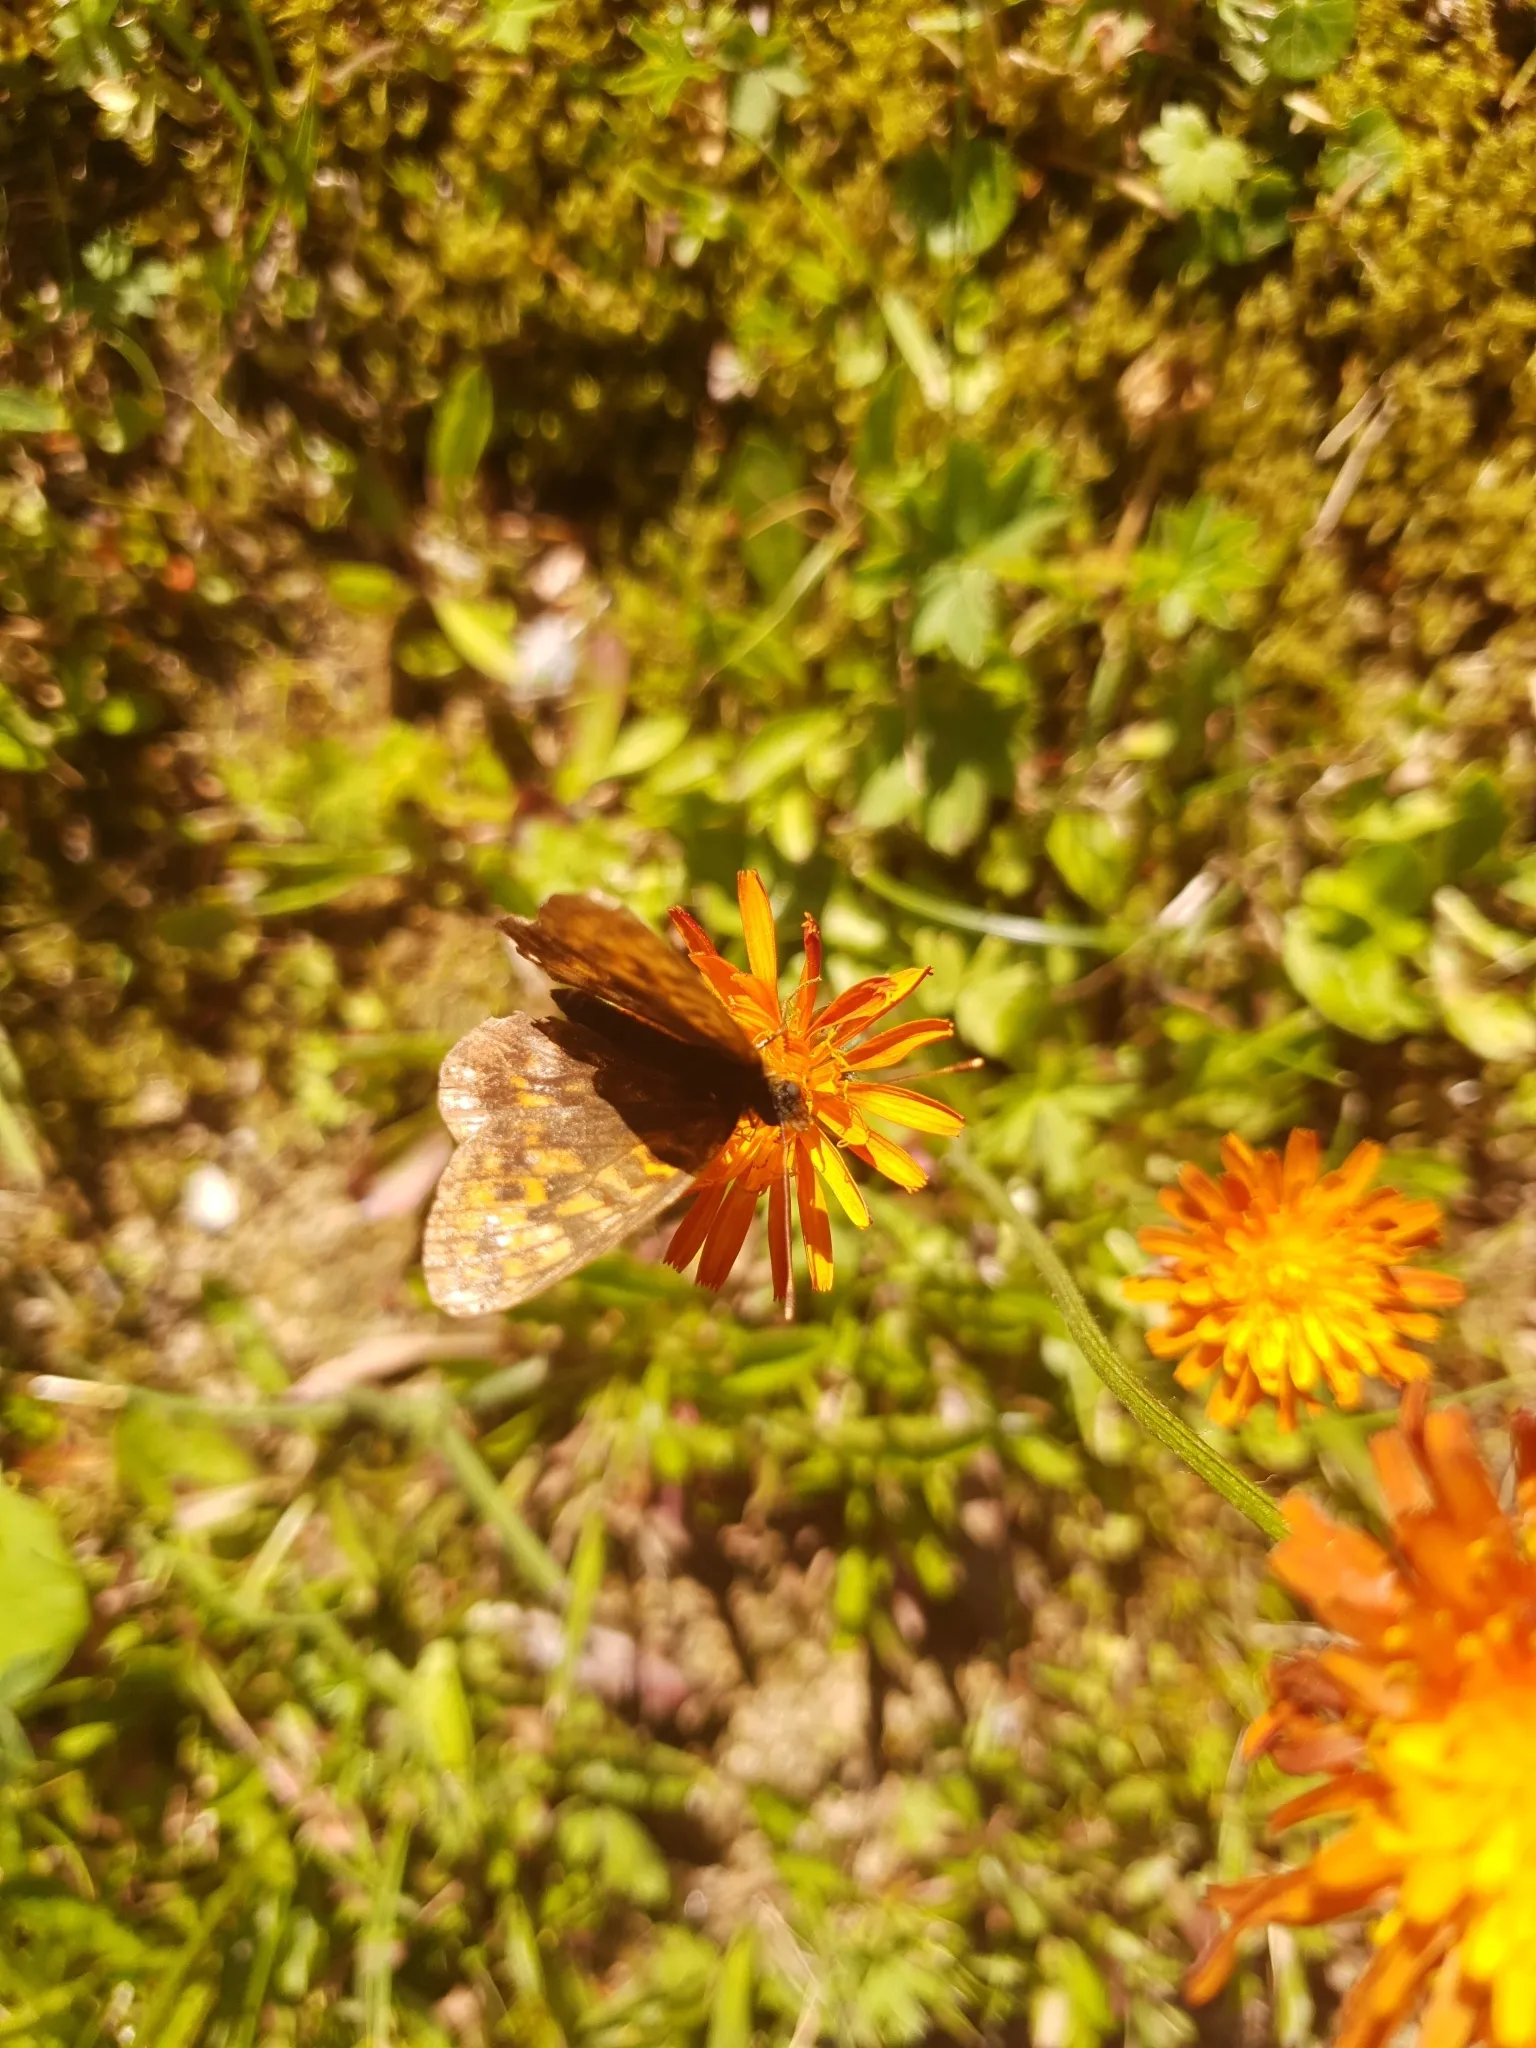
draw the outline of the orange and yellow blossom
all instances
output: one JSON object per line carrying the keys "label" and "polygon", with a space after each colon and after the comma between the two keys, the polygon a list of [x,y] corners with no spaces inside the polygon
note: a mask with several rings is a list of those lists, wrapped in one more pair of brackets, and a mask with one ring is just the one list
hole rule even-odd
{"label": "orange and yellow blossom", "polygon": [[1373,1956],[1341,2010],[1335,2048],[1378,2048],[1417,2015],[1417,2048],[1536,2048],[1536,1794],[1522,1758],[1536,1723],[1536,1415],[1514,1418],[1516,1509],[1505,1514],[1462,1410],[1429,1412],[1422,1384],[1405,1397],[1399,1426],[1372,1447],[1393,1538],[1390,1552],[1361,1532],[1334,1524],[1298,1495],[1285,1504],[1290,1532],[1272,1556],[1277,1575],[1340,1638],[1333,1647],[1277,1663],[1270,1676],[1271,1708],[1248,1732],[1246,1754],[1271,1756],[1285,1772],[1324,1779],[1272,1815],[1277,1830],[1337,1815],[1348,1823],[1298,1868],[1213,1889],[1208,1897],[1230,1920],[1190,1974],[1186,1991],[1197,2004],[1213,1996],[1230,1975],[1242,1933],[1268,1924],[1300,1925],[1371,1913]]}
{"label": "orange and yellow blossom", "polygon": [[1429,1363],[1411,1342],[1433,1339],[1440,1327],[1435,1312],[1462,1301],[1465,1289],[1451,1276],[1412,1268],[1405,1261],[1440,1242],[1441,1212],[1433,1201],[1408,1199],[1388,1188],[1367,1192],[1383,1155],[1381,1146],[1363,1142],[1336,1171],[1319,1175],[1320,1153],[1316,1134],[1293,1130],[1283,1153],[1254,1150],[1234,1135],[1222,1141],[1223,1176],[1215,1182],[1193,1165],[1182,1167],[1177,1188],[1164,1190],[1158,1199],[1179,1228],[1153,1227],[1139,1233],[1143,1250],[1162,1259],[1162,1270],[1124,1283],[1129,1298],[1168,1304],[1168,1320],[1148,1333],[1148,1346],[1158,1358],[1178,1358],[1177,1382],[1191,1389],[1216,1374],[1207,1409],[1219,1426],[1236,1426],[1264,1396],[1277,1402],[1282,1427],[1294,1427],[1298,1400],[1314,1409],[1325,1385],[1341,1409],[1358,1406],[1364,1376],[1402,1385],[1426,1376]]}
{"label": "orange and yellow blossom", "polygon": [[830,1289],[834,1272],[826,1184],[853,1225],[867,1227],[870,1215],[843,1155],[849,1152],[905,1190],[923,1188],[928,1177],[914,1156],[870,1125],[871,1116],[923,1133],[950,1137],[964,1120],[945,1104],[891,1082],[863,1078],[953,1034],[947,1020],[923,1019],[863,1035],[910,995],[931,970],[921,966],[860,981],[817,1011],[821,958],[820,929],[808,913],[803,920],[804,960],[798,985],[785,1003],[779,997],[777,940],[767,891],[755,870],[738,874],[738,895],[748,960],[746,972],[727,963],[690,913],[675,907],[670,914],[693,963],[761,1057],[780,1121],[770,1123],[752,1109],[743,1114],[728,1142],[698,1177],[694,1202],[670,1242],[665,1260],[681,1271],[701,1252],[697,1280],[718,1289],[733,1268],[761,1194],[769,1196],[769,1243],[775,1299],[786,1300],[791,1284],[791,1187],[795,1195],[813,1289]]}

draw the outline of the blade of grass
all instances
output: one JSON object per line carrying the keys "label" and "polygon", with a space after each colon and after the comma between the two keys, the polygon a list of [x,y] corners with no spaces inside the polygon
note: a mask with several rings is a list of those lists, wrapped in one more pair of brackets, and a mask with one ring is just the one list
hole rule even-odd
{"label": "blade of grass", "polygon": [[552,1606],[564,1608],[570,1597],[569,1581],[552,1554],[508,1501],[496,1479],[468,1439],[461,1434],[451,1417],[441,1413],[434,1432],[422,1439],[445,1460],[467,1498],[498,1536],[505,1554],[531,1588]]}
{"label": "blade of grass", "polygon": [[398,1818],[391,1824],[365,1924],[356,1947],[356,1978],[358,1995],[364,2011],[364,2048],[391,2048],[394,2041],[393,1946],[411,1832],[410,1822]]}
{"label": "blade of grass", "polygon": [[164,0],[146,0],[145,11],[166,39],[199,76],[255,154],[270,182],[281,192],[289,189],[293,169],[281,151],[270,143],[256,119],[220,66],[216,64],[184,21]]}
{"label": "blade of grass", "polygon": [[268,1897],[257,1910],[257,1940],[241,1995],[240,2010],[228,2039],[227,2048],[255,2048],[271,1975],[287,1923],[291,1894],[283,1893]]}
{"label": "blade of grass", "polygon": [[215,1931],[228,1913],[238,1904],[254,1879],[254,1866],[245,1863],[213,1894],[177,1956],[155,1988],[138,2024],[138,2037],[147,2043],[161,2040],[171,2014],[190,1973],[207,1952]]}
{"label": "blade of grass", "polygon": [[897,881],[874,868],[865,868],[854,877],[860,885],[901,909],[953,928],[1001,938],[1022,945],[1055,945],[1087,947],[1110,953],[1119,950],[1119,942],[1106,930],[992,912],[957,903]]}
{"label": "blade of grass", "polygon": [[1005,1187],[957,1144],[952,1144],[947,1157],[950,1172],[982,1197],[1001,1224],[1011,1232],[1048,1287],[1070,1337],[1110,1392],[1155,1441],[1169,1450],[1273,1542],[1286,1535],[1285,1517],[1262,1489],[1226,1462],[1186,1421],[1157,1397],[1110,1343],[1072,1275],[1045,1234],[1018,1206]]}
{"label": "blade of grass", "polygon": [[844,531],[828,536],[809,551],[773,603],[740,634],[705,680],[710,680],[743,661],[770,637],[853,544],[854,534]]}

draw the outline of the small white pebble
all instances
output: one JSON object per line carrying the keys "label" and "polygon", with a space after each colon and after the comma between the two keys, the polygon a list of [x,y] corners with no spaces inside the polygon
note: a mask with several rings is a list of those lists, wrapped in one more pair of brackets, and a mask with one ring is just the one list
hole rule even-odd
{"label": "small white pebble", "polygon": [[240,1195],[236,1183],[218,1166],[206,1163],[196,1167],[188,1177],[182,1190],[181,1211],[183,1220],[189,1227],[211,1234],[222,1234],[234,1226],[240,1214]]}
{"label": "small white pebble", "polygon": [[578,668],[578,643],[583,630],[582,622],[560,612],[548,611],[540,614],[519,630],[515,643],[518,680],[510,692],[515,704],[522,708],[542,699],[564,696],[570,689]]}
{"label": "small white pebble", "polygon": [[530,568],[527,579],[530,590],[546,605],[554,603],[574,588],[586,571],[586,556],[582,548],[572,545],[563,545],[551,549]]}
{"label": "small white pebble", "polygon": [[707,365],[706,380],[709,397],[717,404],[727,403],[741,396],[750,396],[757,386],[757,381],[748,371],[738,351],[729,343],[717,342],[712,350]]}

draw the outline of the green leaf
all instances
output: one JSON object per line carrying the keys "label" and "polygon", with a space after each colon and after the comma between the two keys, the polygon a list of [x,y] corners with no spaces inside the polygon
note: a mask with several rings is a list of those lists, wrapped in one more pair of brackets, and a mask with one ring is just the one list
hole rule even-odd
{"label": "green leaf", "polygon": [[937,565],[924,576],[918,588],[918,604],[910,633],[913,653],[946,652],[963,667],[975,670],[982,665],[993,643],[997,622],[997,581],[991,571],[980,564],[952,558]]}
{"label": "green leaf", "polygon": [[607,761],[604,772],[608,779],[619,779],[643,773],[670,756],[688,735],[689,723],[685,713],[667,712],[635,720],[621,730]]}
{"label": "green leaf", "polygon": [[728,120],[732,132],[754,142],[765,143],[771,137],[777,122],[781,96],[762,72],[749,72],[738,77],[732,89]]}
{"label": "green leaf", "polygon": [[839,1553],[832,1593],[833,1615],[838,1628],[848,1634],[861,1634],[867,1625],[872,1605],[872,1580],[871,1563],[868,1553],[857,1544],[850,1544]]}
{"label": "green leaf", "polygon": [[1270,23],[1263,47],[1264,60],[1272,75],[1292,81],[1315,80],[1335,68],[1347,53],[1355,33],[1356,13],[1354,0],[1282,0]]}
{"label": "green leaf", "polygon": [[879,305],[890,336],[917,382],[927,404],[933,409],[940,409],[948,403],[950,388],[949,370],[942,353],[934,343],[926,325],[909,300],[900,292],[888,291],[880,295]]}
{"label": "green leaf", "polygon": [[839,319],[835,339],[835,365],[838,384],[848,390],[864,389],[876,383],[888,367],[889,355],[884,330],[868,316],[846,313]]}
{"label": "green leaf", "polygon": [[89,1625],[89,1605],[84,1580],[47,1507],[0,1482],[0,1706],[14,1710],[46,1686],[67,1661]]}
{"label": "green leaf", "polygon": [[991,803],[991,790],[986,773],[976,763],[961,763],[947,784],[929,802],[925,815],[924,836],[933,850],[947,857],[955,857],[978,838],[987,821]]}
{"label": "green leaf", "polygon": [[434,597],[430,604],[443,635],[462,662],[488,678],[514,690],[522,680],[514,639],[518,618],[515,606],[489,600]]}
{"label": "green leaf", "polygon": [[751,798],[769,786],[803,770],[808,760],[836,747],[845,723],[839,711],[823,709],[773,719],[754,734],[738,755],[731,777],[731,793],[737,798]]}
{"label": "green leaf", "polygon": [[1172,639],[1183,638],[1197,621],[1225,630],[1235,622],[1232,600],[1267,583],[1270,571],[1259,555],[1259,527],[1251,520],[1229,512],[1213,499],[1201,496],[1182,508],[1163,508],[1155,522],[1149,544],[1137,552],[1131,562],[1130,589],[1133,600],[1157,603],[1159,626]]}
{"label": "green leaf", "polygon": [[972,137],[947,158],[928,145],[905,165],[895,185],[895,207],[920,234],[930,256],[942,262],[970,261],[1000,241],[1013,220],[1019,197],[1018,168],[1009,150],[997,140]]}
{"label": "green leaf", "polygon": [[429,431],[426,460],[428,477],[450,496],[471,482],[487,449],[494,424],[494,397],[489,377],[480,362],[472,361],[461,365],[435,404]]}
{"label": "green leaf", "polygon": [[455,1643],[440,1636],[427,1644],[412,1671],[407,1696],[407,1710],[423,1753],[437,1769],[459,1778],[467,1774],[473,1761],[474,1735],[470,1711],[461,1677]]}
{"label": "green leaf", "polygon": [[68,418],[61,401],[50,393],[30,391],[16,386],[2,386],[0,390],[0,432],[24,434],[60,431],[68,425]]}
{"label": "green leaf", "polygon": [[1038,1029],[1043,997],[1041,976],[1034,963],[1018,959],[977,972],[975,962],[968,971],[955,1003],[955,1023],[965,1043],[992,1060],[1005,1060],[1027,1045]]}
{"label": "green leaf", "polygon": [[404,608],[414,594],[410,586],[384,566],[363,562],[341,562],[330,567],[326,574],[327,587],[333,600],[344,609],[366,615],[392,614]]}
{"label": "green leaf", "polygon": [[1486,959],[1502,967],[1523,966],[1536,956],[1536,940],[1491,920],[1462,891],[1444,885],[1433,896],[1436,915],[1450,926],[1458,938]]}
{"label": "green leaf", "polygon": [[664,32],[636,26],[629,29],[631,39],[642,52],[641,61],[625,72],[605,80],[605,89],[616,96],[648,95],[654,111],[664,117],[670,114],[680,94],[690,83],[709,81],[716,77],[717,66],[694,56],[680,27]]}
{"label": "green leaf", "polygon": [[1250,152],[1239,140],[1214,132],[1203,109],[1193,103],[1177,102],[1163,106],[1157,125],[1143,130],[1139,139],[1144,152],[1157,167],[1159,188],[1169,205],[1182,212],[1232,206],[1254,165]]}
{"label": "green leaf", "polygon": [[631,1814],[610,1806],[587,1807],[571,1801],[559,1811],[554,1832],[554,1849],[564,1862],[578,1868],[595,1869],[605,1887],[652,1912],[664,1906],[672,1895],[669,1867],[644,1827]]}
{"label": "green leaf", "polygon": [[215,1424],[190,1418],[172,1420],[149,1402],[134,1401],[119,1415],[114,1432],[114,1449],[119,1477],[149,1508],[162,1515],[172,1507],[178,1489],[201,1490],[244,1483],[255,1476],[256,1467],[243,1446]]}
{"label": "green leaf", "polygon": [[1512,1062],[1528,1059],[1536,1052],[1536,1017],[1525,1002],[1508,991],[1491,991],[1480,988],[1468,970],[1461,948],[1452,941],[1437,940],[1430,952],[1431,979],[1448,1028],[1457,1039],[1484,1061]]}
{"label": "green leaf", "polygon": [[1093,909],[1105,914],[1116,907],[1123,896],[1135,850],[1130,835],[1117,821],[1100,811],[1076,810],[1058,812],[1046,833],[1046,852],[1067,886]]}
{"label": "green leaf", "polygon": [[457,673],[465,663],[442,633],[429,628],[397,636],[393,650],[394,660],[404,673],[422,681],[439,681]]}
{"label": "green leaf", "polygon": [[797,868],[811,859],[821,839],[821,819],[814,797],[801,783],[782,790],[773,805],[766,826],[770,840],[788,866]]}
{"label": "green leaf", "polygon": [[780,443],[765,433],[752,433],[743,442],[730,463],[726,479],[727,498],[745,530],[740,550],[748,570],[765,596],[776,596],[789,582],[806,554],[808,545],[793,518],[773,518],[775,510],[795,498],[803,486],[804,472],[800,462]]}
{"label": "green leaf", "polygon": [[517,55],[523,54],[529,47],[533,28],[538,20],[559,10],[560,0],[485,0],[482,28],[485,39],[493,46]]}
{"label": "green leaf", "polygon": [[1294,907],[1285,917],[1282,952],[1285,971],[1298,992],[1325,1018],[1363,1039],[1380,1044],[1427,1026],[1430,1014],[1409,986],[1401,954],[1367,926],[1345,927],[1337,914],[1324,906],[1306,903]]}
{"label": "green leaf", "polygon": [[1234,265],[1253,261],[1285,243],[1291,234],[1290,210],[1296,195],[1292,181],[1281,171],[1268,167],[1257,172],[1243,186],[1233,207],[1214,210],[1204,217],[1204,243],[1218,262]]}
{"label": "green leaf", "polygon": [[706,2048],[751,2048],[753,1993],[755,1966],[755,1936],[749,1927],[733,1935],[721,1964],[712,2002]]}
{"label": "green leaf", "polygon": [[1449,989],[1436,988],[1450,1033],[1483,1060],[1503,1062],[1525,1061],[1536,1053],[1536,1018],[1518,998],[1506,992],[1482,991],[1463,984]]}
{"label": "green leaf", "polygon": [[588,666],[586,690],[572,702],[566,735],[565,753],[554,778],[555,792],[563,803],[573,803],[601,780],[606,780],[628,699],[629,676],[627,663],[621,659],[597,660]]}
{"label": "green leaf", "polygon": [[1320,178],[1326,190],[1347,192],[1358,203],[1372,203],[1389,195],[1401,181],[1407,166],[1407,146],[1401,129],[1385,108],[1373,107],[1356,114],[1346,125],[1342,137],[1326,146],[1319,163]]}

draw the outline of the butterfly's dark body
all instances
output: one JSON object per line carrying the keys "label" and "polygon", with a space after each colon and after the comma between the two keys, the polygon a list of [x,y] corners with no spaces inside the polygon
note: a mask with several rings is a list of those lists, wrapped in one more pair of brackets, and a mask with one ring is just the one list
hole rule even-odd
{"label": "butterfly's dark body", "polygon": [[555,896],[530,920],[508,918],[502,926],[521,953],[548,976],[562,1016],[537,1019],[523,1014],[489,1020],[460,1041],[443,1065],[439,1095],[441,1113],[460,1145],[439,1186],[427,1228],[423,1263],[432,1298],[449,1313],[473,1314],[511,1307],[583,1266],[659,1215],[717,1153],[748,1109],[770,1124],[802,1123],[808,1113],[799,1087],[773,1077],[725,1009],[670,947],[627,911],[581,896]]}

